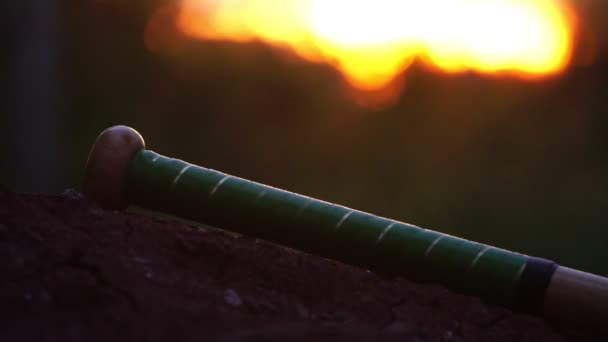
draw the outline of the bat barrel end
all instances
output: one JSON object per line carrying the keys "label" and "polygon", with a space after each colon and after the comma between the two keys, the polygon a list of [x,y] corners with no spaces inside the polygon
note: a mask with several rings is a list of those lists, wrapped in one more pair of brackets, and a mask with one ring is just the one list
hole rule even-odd
{"label": "bat barrel end", "polygon": [[123,209],[127,207],[129,203],[126,195],[126,178],[129,164],[133,156],[146,146],[141,135],[135,129],[125,126],[113,126],[102,132],[97,138],[88,156],[82,188],[84,195],[90,200],[95,202],[104,208],[111,209]]}
{"label": "bat barrel end", "polygon": [[546,293],[544,309],[545,315],[557,322],[574,322],[583,327],[604,332],[608,332],[607,320],[608,314],[608,278],[603,277],[572,269],[560,266],[556,270]]}

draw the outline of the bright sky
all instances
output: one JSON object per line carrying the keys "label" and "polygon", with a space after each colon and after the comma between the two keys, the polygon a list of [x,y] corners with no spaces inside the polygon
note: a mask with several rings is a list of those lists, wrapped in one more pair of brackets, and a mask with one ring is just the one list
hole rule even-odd
{"label": "bright sky", "polygon": [[416,57],[445,72],[472,70],[482,73],[508,73],[531,77],[537,77],[559,73],[568,66],[573,47],[574,21],[571,10],[564,1],[556,0],[245,0],[182,0],[178,25],[182,31],[193,37],[215,40],[245,41],[260,40],[270,44],[289,47],[302,57],[312,61],[328,63],[336,67],[353,87],[363,90],[376,90],[388,86]]}

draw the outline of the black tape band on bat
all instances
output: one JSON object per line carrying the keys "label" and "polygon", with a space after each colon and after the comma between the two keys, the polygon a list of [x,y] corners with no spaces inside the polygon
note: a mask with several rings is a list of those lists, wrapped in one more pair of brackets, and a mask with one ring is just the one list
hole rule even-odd
{"label": "black tape band on bat", "polygon": [[530,257],[520,279],[519,292],[519,301],[516,305],[516,307],[529,312],[536,313],[542,312],[545,295],[550,282],[553,275],[558,266],[555,262],[540,258]]}

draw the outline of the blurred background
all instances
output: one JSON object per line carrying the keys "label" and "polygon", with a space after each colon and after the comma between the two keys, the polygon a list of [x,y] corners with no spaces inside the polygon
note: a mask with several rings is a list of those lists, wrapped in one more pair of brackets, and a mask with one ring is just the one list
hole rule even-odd
{"label": "blurred background", "polygon": [[0,185],[17,191],[52,192],[79,187],[88,150],[101,130],[118,123],[132,126],[142,133],[150,149],[217,170],[424,227],[556,261],[566,265],[608,276],[608,37],[608,2],[583,0],[571,4],[577,19],[573,29],[572,53],[566,68],[547,77],[522,77],[516,74],[469,71],[445,72],[421,58],[413,58],[383,90],[364,91],[345,80],[345,73],[330,59],[309,58],[263,39],[202,39],[201,34],[187,34],[177,24],[181,6],[179,1],[150,0],[144,1],[93,0],[83,1],[23,1],[2,3],[5,52],[1,57],[6,79],[2,99],[0,147]]}

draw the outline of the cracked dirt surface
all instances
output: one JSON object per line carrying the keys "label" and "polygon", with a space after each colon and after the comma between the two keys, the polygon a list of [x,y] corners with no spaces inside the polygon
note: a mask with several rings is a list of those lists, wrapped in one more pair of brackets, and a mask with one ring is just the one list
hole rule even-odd
{"label": "cracked dirt surface", "polygon": [[134,213],[105,211],[86,201],[74,190],[58,195],[23,194],[0,192],[0,341],[120,341],[124,340],[153,341],[179,340],[190,341],[526,341],[567,341],[568,336],[555,330],[541,319],[484,303],[480,299],[453,293],[437,285],[413,283],[404,279],[390,279],[373,273],[250,238],[233,236],[216,230],[206,230],[171,220]]}

